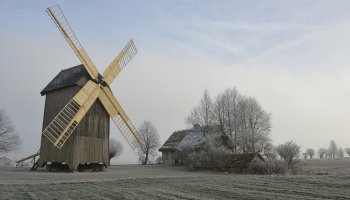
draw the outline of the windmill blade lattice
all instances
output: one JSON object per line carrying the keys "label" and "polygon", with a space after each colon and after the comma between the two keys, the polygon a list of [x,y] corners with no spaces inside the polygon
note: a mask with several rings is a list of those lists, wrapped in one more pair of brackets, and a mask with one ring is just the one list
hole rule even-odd
{"label": "windmill blade lattice", "polygon": [[137,50],[132,39],[131,39],[123,49],[116,57],[104,72],[103,74],[105,79],[108,84],[111,84],[112,82],[120,72],[135,55],[136,55],[137,51]]}
{"label": "windmill blade lattice", "polygon": [[100,89],[98,85],[92,81],[88,81],[84,86],[66,105],[52,121],[44,130],[43,133],[53,144],[59,148],[63,148],[62,147],[74,130],[84,116],[95,101],[99,95]]}
{"label": "windmill blade lattice", "polygon": [[47,8],[47,12],[54,22],[71,47],[90,75],[95,80],[98,76],[98,72],[95,66],[87,54],[76,36],[68,22],[62,11],[59,6],[60,5],[57,5]]}

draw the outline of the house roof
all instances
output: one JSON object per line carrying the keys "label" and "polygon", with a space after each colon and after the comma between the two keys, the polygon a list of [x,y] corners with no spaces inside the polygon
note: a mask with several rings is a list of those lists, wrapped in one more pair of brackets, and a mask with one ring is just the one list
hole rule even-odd
{"label": "house roof", "polygon": [[63,88],[73,86],[75,85],[82,86],[90,79],[90,77],[83,65],[78,65],[61,71],[40,93],[42,94],[40,95],[44,95],[49,92]]}
{"label": "house roof", "polygon": [[204,140],[203,139],[205,130],[210,134],[214,133],[218,133],[219,136],[221,133],[218,128],[218,127],[214,126],[204,127],[196,126],[192,129],[191,129],[179,131],[174,132],[159,149],[159,151],[171,151],[180,150],[188,144],[192,144],[194,148],[198,148],[199,147],[203,144]]}
{"label": "house roof", "polygon": [[160,151],[175,150],[177,146],[187,134],[188,133],[192,131],[190,130],[184,130],[182,131],[178,131],[173,133],[166,141],[159,150]]}
{"label": "house roof", "polygon": [[12,161],[10,159],[4,156],[0,158],[1,161]]}

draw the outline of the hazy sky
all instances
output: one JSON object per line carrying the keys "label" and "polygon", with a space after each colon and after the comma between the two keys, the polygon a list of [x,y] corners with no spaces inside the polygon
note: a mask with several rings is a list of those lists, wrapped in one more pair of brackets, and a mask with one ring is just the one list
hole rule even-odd
{"label": "hazy sky", "polygon": [[[45,11],[46,7],[59,3],[80,41],[101,73],[131,37],[139,52],[112,84],[111,89],[137,128],[145,120],[151,120],[158,129],[162,144],[174,131],[187,128],[183,120],[199,101],[206,87],[213,97],[228,87],[237,87],[241,94],[254,96],[265,110],[272,114],[272,138],[274,145],[293,139],[304,148],[328,147],[331,139],[335,140],[338,146],[350,147],[350,11],[350,1],[323,0],[259,1],[73,1],[20,1],[0,0],[0,108],[4,108],[11,117],[22,137],[23,143],[21,150],[9,156],[15,159],[34,153],[39,149],[44,105],[44,98],[39,93],[60,70],[81,64]],[[124,145],[124,153],[115,163],[135,162],[136,158],[114,126],[111,130],[111,137],[121,140]]]}

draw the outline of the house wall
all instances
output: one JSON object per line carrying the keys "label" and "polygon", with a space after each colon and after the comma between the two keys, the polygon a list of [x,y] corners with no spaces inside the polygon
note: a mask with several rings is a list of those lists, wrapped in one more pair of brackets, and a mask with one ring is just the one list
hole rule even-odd
{"label": "house wall", "polygon": [[12,163],[11,160],[5,159],[0,159],[0,166],[4,167],[3,166],[9,167],[7,166],[11,166]]}
{"label": "house wall", "polygon": [[[104,163],[107,167],[109,163],[108,151],[109,147],[109,134],[110,122],[109,115],[98,99],[91,107],[66,142],[64,146],[60,149],[56,148],[43,134],[41,139],[40,158],[40,165],[42,165],[46,162],[52,162],[67,163],[70,169],[77,169],[79,163]],[[59,112],[80,89],[78,86],[71,87],[53,91],[46,94],[45,106],[43,124],[43,131]]]}
{"label": "house wall", "polygon": [[165,165],[174,165],[175,163],[175,152],[171,151],[163,151],[162,154],[162,163]]}
{"label": "house wall", "polygon": [[162,163],[165,165],[183,165],[183,161],[178,158],[178,154],[177,151],[163,151],[162,154]]}

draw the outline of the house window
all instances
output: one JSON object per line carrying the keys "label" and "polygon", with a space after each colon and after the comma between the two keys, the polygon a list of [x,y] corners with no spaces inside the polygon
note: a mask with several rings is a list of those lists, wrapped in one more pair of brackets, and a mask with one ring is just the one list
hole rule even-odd
{"label": "house window", "polygon": [[164,160],[168,160],[168,152],[163,152],[164,156]]}

